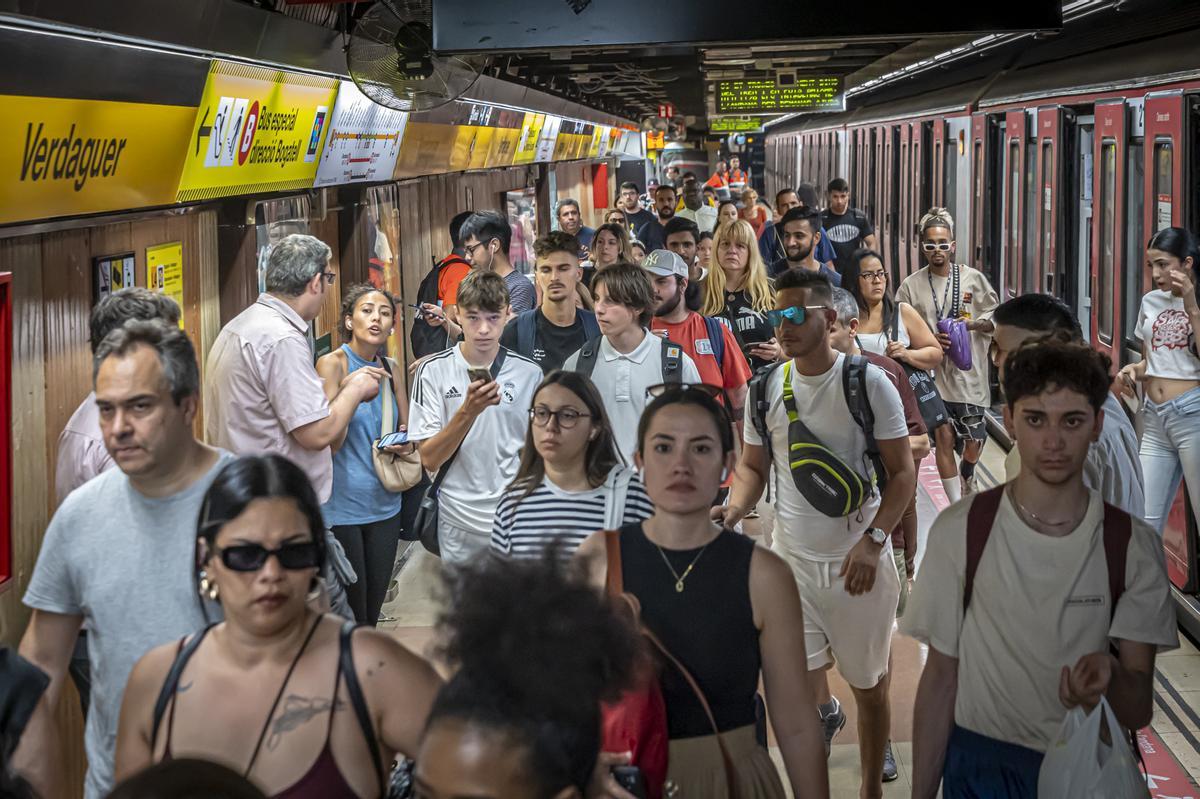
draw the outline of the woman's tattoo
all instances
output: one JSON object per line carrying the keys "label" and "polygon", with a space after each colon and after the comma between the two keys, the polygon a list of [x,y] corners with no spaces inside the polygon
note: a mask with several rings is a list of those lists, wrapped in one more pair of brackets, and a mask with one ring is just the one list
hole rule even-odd
{"label": "woman's tattoo", "polygon": [[340,699],[310,698],[297,695],[288,695],[284,701],[282,710],[272,724],[271,731],[266,743],[268,750],[272,751],[276,749],[283,735],[298,728],[318,715],[343,709],[344,704]]}

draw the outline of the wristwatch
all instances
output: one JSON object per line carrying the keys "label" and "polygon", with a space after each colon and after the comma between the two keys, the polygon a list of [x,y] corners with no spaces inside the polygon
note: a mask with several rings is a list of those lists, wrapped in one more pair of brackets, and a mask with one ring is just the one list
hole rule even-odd
{"label": "wristwatch", "polygon": [[873,527],[869,527],[864,531],[864,535],[868,537],[876,544],[882,546],[887,540],[889,538],[889,534],[881,528]]}

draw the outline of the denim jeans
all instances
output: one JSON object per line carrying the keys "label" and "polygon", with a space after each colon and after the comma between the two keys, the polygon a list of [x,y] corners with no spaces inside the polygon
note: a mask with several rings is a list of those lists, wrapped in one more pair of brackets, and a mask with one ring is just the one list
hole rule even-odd
{"label": "denim jeans", "polygon": [[1144,477],[1146,521],[1161,534],[1182,478],[1187,482],[1191,506],[1194,512],[1200,513],[1200,387],[1188,391],[1172,400],[1158,404],[1146,398],[1143,412],[1143,434],[1139,452]]}
{"label": "denim jeans", "polygon": [[948,743],[944,764],[942,791],[942,799],[1036,799],[1039,773],[1044,754],[1022,746],[990,738],[955,725]]}

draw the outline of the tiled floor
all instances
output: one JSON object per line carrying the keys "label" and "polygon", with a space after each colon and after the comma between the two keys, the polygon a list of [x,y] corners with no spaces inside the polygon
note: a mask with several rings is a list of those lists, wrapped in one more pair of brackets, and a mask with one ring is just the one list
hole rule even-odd
{"label": "tiled floor", "polygon": [[[1161,682],[1156,684],[1158,700],[1170,709],[1170,714],[1156,704],[1152,729],[1191,778],[1191,785],[1179,785],[1188,778],[1180,772],[1151,792],[1154,799],[1180,798],[1200,799],[1195,781],[1200,780],[1200,651],[1184,638],[1179,649],[1162,655],[1157,662]],[[432,653],[433,631],[437,610],[435,595],[440,562],[423,551],[418,543],[409,551],[399,576],[395,598],[384,606],[382,627],[390,630],[405,646],[428,656]],[[885,786],[884,797],[908,797],[911,790],[911,736],[913,699],[925,656],[922,645],[897,633],[893,642],[892,715],[891,731],[900,779]],[[856,799],[859,788],[858,738],[852,692],[834,669],[830,673],[830,686],[848,714],[847,724],[835,740],[829,762],[832,799]],[[1003,452],[993,445],[986,450],[980,471],[984,488],[1002,474]],[[923,552],[929,519],[933,518],[937,508],[929,493],[921,489],[919,496],[920,533],[919,552]],[[757,536],[760,529],[770,524],[770,509],[764,505],[762,520],[746,522],[746,533]],[[772,747],[772,756],[780,763],[778,752]]]}

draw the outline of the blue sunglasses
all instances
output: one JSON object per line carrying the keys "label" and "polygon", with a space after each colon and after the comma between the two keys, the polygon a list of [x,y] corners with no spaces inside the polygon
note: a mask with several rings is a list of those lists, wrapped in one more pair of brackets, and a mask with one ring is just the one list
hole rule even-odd
{"label": "blue sunglasses", "polygon": [[822,311],[827,310],[829,306],[819,305],[813,306],[792,306],[783,309],[766,311],[766,317],[772,327],[780,327],[785,320],[795,325],[802,325],[806,320],[808,311]]}

